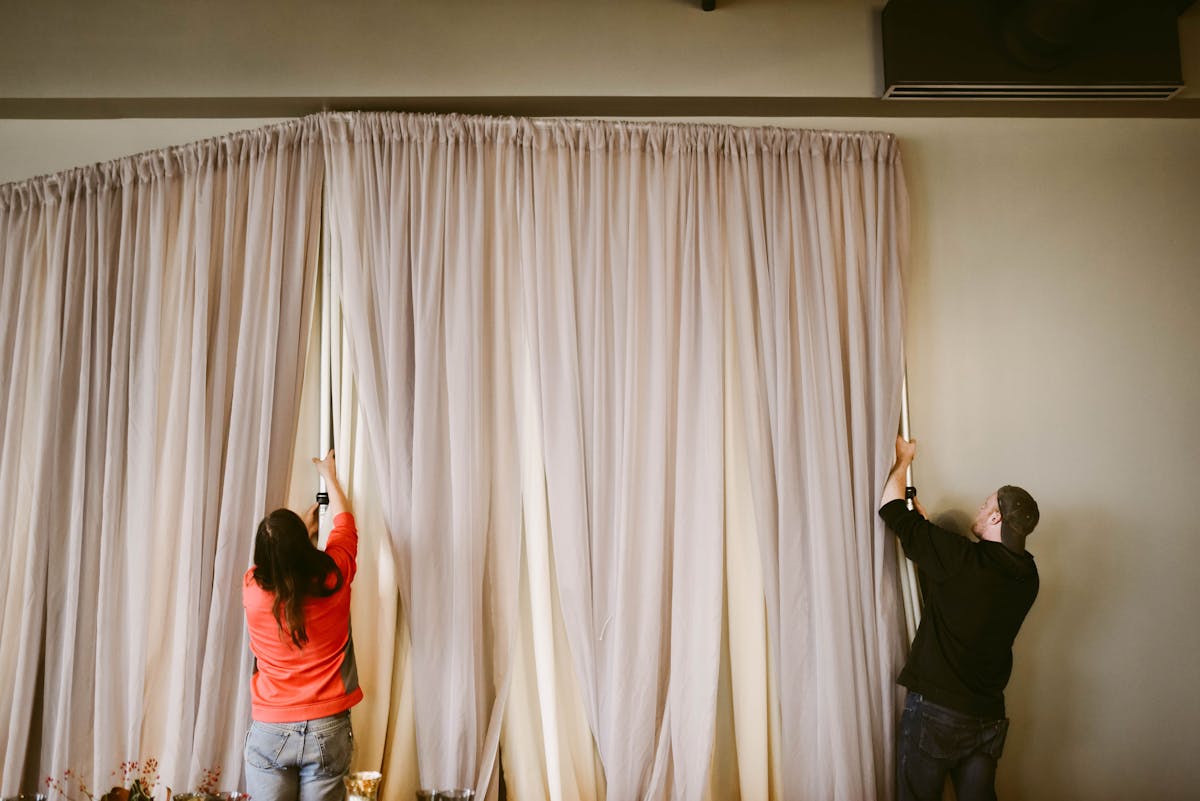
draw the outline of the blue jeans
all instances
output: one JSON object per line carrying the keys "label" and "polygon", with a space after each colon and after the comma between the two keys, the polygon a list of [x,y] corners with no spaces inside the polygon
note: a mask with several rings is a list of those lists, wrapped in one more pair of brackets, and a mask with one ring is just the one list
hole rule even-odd
{"label": "blue jeans", "polygon": [[346,711],[333,716],[293,723],[269,723],[254,721],[247,733],[244,754],[247,791],[254,801],[345,801],[343,778],[349,769],[353,748],[350,713]]}
{"label": "blue jeans", "polygon": [[897,797],[899,801],[941,801],[946,777],[951,777],[958,801],[995,801],[994,782],[997,763],[1002,751],[1008,728],[1008,719],[994,720],[970,716],[929,702],[918,693],[909,690],[901,719],[897,753]]}

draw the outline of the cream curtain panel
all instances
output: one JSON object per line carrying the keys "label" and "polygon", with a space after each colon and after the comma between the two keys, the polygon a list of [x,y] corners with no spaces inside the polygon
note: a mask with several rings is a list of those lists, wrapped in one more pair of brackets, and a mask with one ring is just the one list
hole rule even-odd
{"label": "cream curtain panel", "polygon": [[730,269],[735,392],[751,502],[746,522],[754,525],[762,557],[768,643],[780,713],[780,798],[884,798],[890,795],[897,694],[893,683],[906,645],[902,600],[897,589],[895,544],[875,514],[879,490],[891,463],[902,381],[900,256],[906,251],[907,209],[895,142],[891,137],[817,135],[749,160],[730,185],[737,200],[730,212],[731,260],[750,269]]}
{"label": "cream curtain panel", "polygon": [[[382,790],[385,798],[411,799],[420,787],[417,770],[410,632],[402,608],[395,560],[383,516],[384,507],[356,387],[351,371],[343,308],[337,300],[333,272],[326,268],[321,275],[321,357],[318,365],[310,361],[310,372],[321,374],[321,381],[311,383],[303,398],[313,417],[302,432],[314,438],[312,444],[298,444],[297,451],[318,452],[334,443],[338,448],[343,484],[351,498],[360,533],[359,565],[353,592],[351,613],[355,636],[356,658],[361,685],[366,688],[367,699],[351,711],[356,745],[355,769],[382,771],[387,780]],[[311,499],[311,479],[307,496],[297,499],[297,506]],[[315,441],[318,430],[328,436],[324,442]],[[323,520],[323,537],[331,521]],[[325,263],[329,264],[327,233]],[[315,408],[328,404],[327,413]]]}
{"label": "cream curtain panel", "polygon": [[[894,546],[874,515],[900,405],[901,262],[908,212],[896,142],[886,135],[678,126],[357,114],[324,116],[332,270],[344,311],[349,351],[411,632],[417,757],[422,785],[493,790],[499,719],[503,719],[505,765],[520,798],[702,799],[720,785],[750,797],[854,799],[889,795],[897,667],[905,644]],[[589,728],[602,768],[597,770],[579,726]],[[715,727],[720,707],[735,736]]]}
{"label": "cream curtain panel", "polygon": [[249,713],[250,656],[245,642],[240,593],[257,518],[286,499],[319,246],[323,155],[310,120],[184,146],[0,188],[0,480],[10,518],[2,530],[4,559],[0,569],[0,793],[14,794],[22,778],[77,772],[94,788],[108,788],[112,772],[123,760],[156,757],[163,780],[176,787],[197,782],[202,771],[219,766],[227,779],[240,776],[242,735]]}
{"label": "cream curtain panel", "polygon": [[[723,603],[728,602],[730,631],[744,641],[762,617],[763,589],[769,662],[751,649],[730,653],[731,711],[743,798],[883,798],[889,793],[895,669],[903,648],[903,620],[895,588],[895,554],[874,513],[878,489],[887,471],[899,406],[901,297],[898,277],[907,219],[896,145],[890,137],[689,126],[596,126],[534,129],[524,202],[525,315],[537,366],[554,566],[570,643],[612,798],[702,799],[709,787],[721,659]],[[741,560],[723,599],[724,555],[749,535],[762,558],[762,589]],[[777,752],[763,754],[772,706],[778,710]],[[765,667],[777,677],[774,697],[761,697]],[[772,788],[770,763],[781,767]]]}
{"label": "cream curtain panel", "polygon": [[397,566],[398,581],[411,632],[417,756],[424,787],[493,789],[503,698],[511,673],[510,649],[516,612],[521,520],[521,494],[513,362],[519,323],[514,265],[518,252],[512,217],[518,151],[486,134],[496,123],[478,120],[331,114],[320,118],[325,137],[332,273],[342,303],[351,364]]}

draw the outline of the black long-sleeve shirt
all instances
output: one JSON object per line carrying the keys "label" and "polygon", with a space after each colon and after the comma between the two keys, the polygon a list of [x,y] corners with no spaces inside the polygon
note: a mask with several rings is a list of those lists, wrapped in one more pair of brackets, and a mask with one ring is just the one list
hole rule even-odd
{"label": "black long-sleeve shirt", "polygon": [[988,541],[974,542],[934,525],[918,513],[907,509],[903,499],[886,503],[878,513],[897,536],[905,552],[923,574],[925,595],[922,619],[907,663],[897,681],[930,701],[969,715],[997,719],[1005,717],[1004,691],[1011,674],[1013,641],[1040,588],[1037,569],[1031,554],[1012,552],[1001,543]]}

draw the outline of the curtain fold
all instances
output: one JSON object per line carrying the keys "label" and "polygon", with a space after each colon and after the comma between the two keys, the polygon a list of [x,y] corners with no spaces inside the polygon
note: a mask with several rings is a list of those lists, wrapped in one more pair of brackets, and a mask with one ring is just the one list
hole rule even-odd
{"label": "curtain fold", "polygon": [[0,700],[1,792],[16,792],[26,763],[59,778],[67,768],[102,788],[122,761],[156,757],[164,783],[183,788],[217,766],[229,782],[240,776],[242,735],[249,716],[249,655],[243,632],[240,587],[258,518],[285,499],[317,259],[323,160],[310,122],[261,129],[0,187],[0,235],[5,303],[16,302],[15,314],[5,313],[0,354],[7,400],[0,452],[0,479],[9,483],[16,525],[5,530],[9,577],[4,596],[0,681],[14,689]]}

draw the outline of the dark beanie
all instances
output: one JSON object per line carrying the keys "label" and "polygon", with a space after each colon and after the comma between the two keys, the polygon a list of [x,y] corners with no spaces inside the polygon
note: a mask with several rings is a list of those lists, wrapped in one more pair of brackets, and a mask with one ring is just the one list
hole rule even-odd
{"label": "dark beanie", "polygon": [[1026,537],[1033,531],[1039,520],[1039,511],[1037,503],[1027,491],[1017,486],[1005,485],[996,492],[997,501],[1002,520],[1001,525],[1001,537],[1003,544],[1011,550],[1018,552],[1023,552]]}

